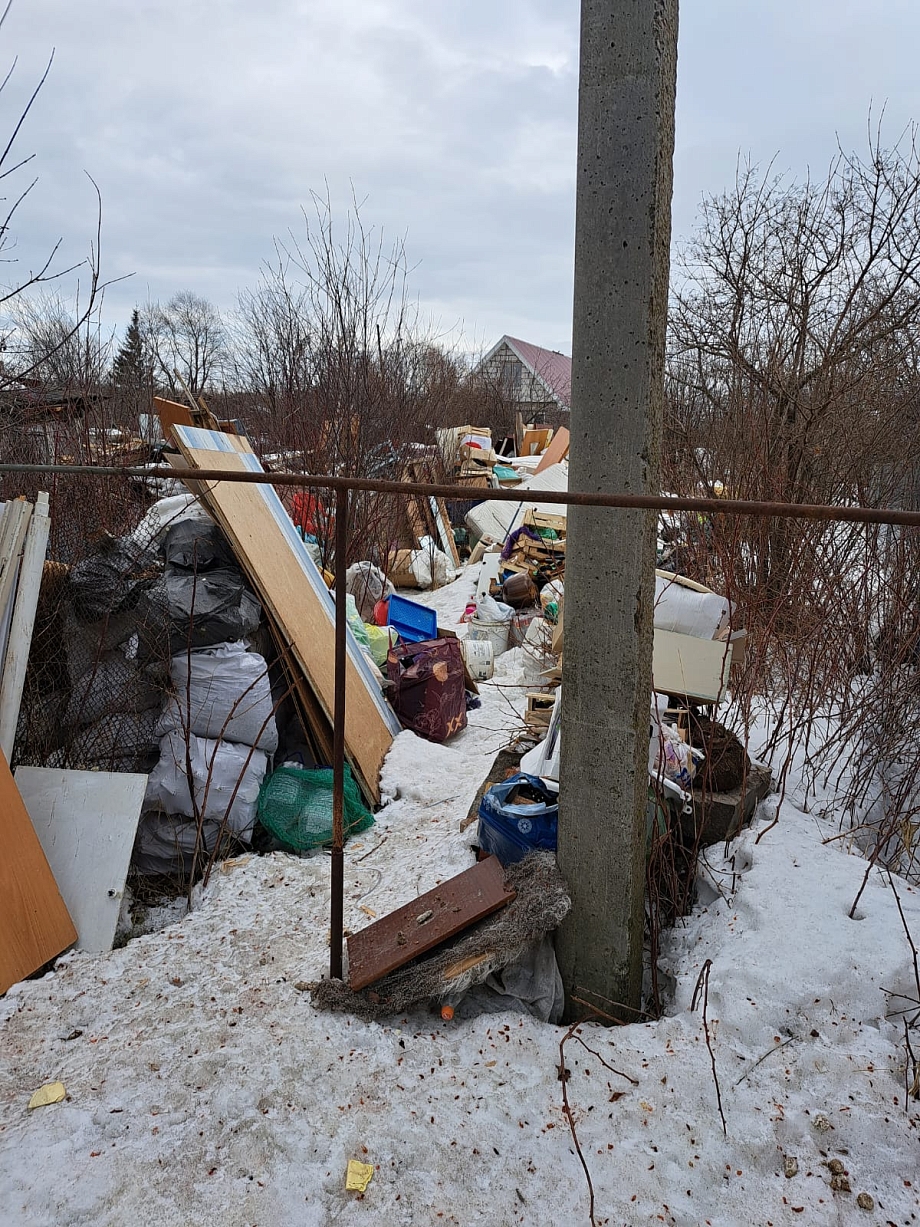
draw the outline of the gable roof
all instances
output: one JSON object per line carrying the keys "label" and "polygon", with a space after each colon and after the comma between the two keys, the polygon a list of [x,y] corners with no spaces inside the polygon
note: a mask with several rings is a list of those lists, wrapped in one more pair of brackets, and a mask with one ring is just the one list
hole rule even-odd
{"label": "gable roof", "polygon": [[562,408],[570,410],[572,361],[570,357],[556,351],[546,349],[506,335],[489,351],[479,366],[484,366],[505,344],[546,390],[554,401]]}

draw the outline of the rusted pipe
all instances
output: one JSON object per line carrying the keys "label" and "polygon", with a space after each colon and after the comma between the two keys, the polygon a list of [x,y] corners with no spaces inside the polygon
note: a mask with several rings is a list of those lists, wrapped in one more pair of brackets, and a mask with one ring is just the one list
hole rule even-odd
{"label": "rusted pipe", "polygon": [[339,486],[336,492],[335,552],[335,632],[333,731],[333,834],[331,860],[330,951],[330,978],[342,979],[343,971],[344,875],[344,792],[346,673],[346,628],[347,624],[346,583],[348,488]]}
{"label": "rusted pipe", "polygon": [[180,482],[183,475],[196,481],[220,481],[357,491],[370,491],[395,495],[424,495],[468,502],[495,501],[642,509],[657,511],[686,512],[773,518],[920,526],[920,511],[841,505],[821,505],[721,498],[708,498],[612,493],[476,488],[439,483],[401,482],[379,479],[279,472],[228,471],[220,469],[197,469],[187,472],[166,466],[148,467],[8,464],[0,464],[0,475],[11,473],[138,479],[167,479]]}

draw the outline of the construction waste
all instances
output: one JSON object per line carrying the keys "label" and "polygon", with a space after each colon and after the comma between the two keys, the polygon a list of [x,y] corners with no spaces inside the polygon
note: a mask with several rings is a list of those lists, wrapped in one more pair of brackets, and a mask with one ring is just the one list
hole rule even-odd
{"label": "construction waste", "polygon": [[[320,566],[346,566],[316,539],[329,516],[313,495],[295,498],[290,512],[269,482],[195,482],[195,469],[261,473],[263,468],[239,426],[157,399],[156,408],[188,492],[159,498],[123,536],[104,536],[72,564],[46,559],[48,498],[3,504],[0,520],[0,744],[0,780],[49,895],[58,899],[55,923],[14,952],[0,948],[0,992],[76,941],[112,944],[113,908],[130,874],[188,887],[222,859],[247,849],[308,854],[333,842],[333,715],[336,688],[334,576]],[[523,732],[511,771],[491,772],[471,810],[479,859],[473,867],[349,938],[349,986],[318,991],[314,1002],[376,1014],[434,995],[451,1011],[472,989],[514,996],[537,1017],[558,1018],[562,995],[548,936],[570,904],[552,859],[557,840],[564,658],[566,527],[565,507],[540,502],[541,492],[567,489],[568,432],[521,424],[519,455],[498,458],[488,431],[470,426],[440,430],[437,448],[418,447],[403,472],[417,486],[404,501],[405,519],[389,556],[358,559],[345,569],[346,606],[343,834],[368,830],[381,800],[380,768],[401,729],[440,745],[461,734],[504,653],[519,648],[527,690]],[[757,767],[713,716],[745,641],[728,600],[676,573],[656,572],[654,688],[649,731],[649,833],[666,805],[685,837],[701,841],[717,800],[720,829],[748,810]],[[460,567],[466,553],[476,593],[455,627],[441,625],[434,604],[405,592],[443,586]],[[69,872],[104,833],[111,842],[115,877]],[[0,927],[16,932],[27,906],[17,871],[9,868]],[[449,504],[416,488],[445,478],[470,488],[471,500]],[[489,488],[519,489],[520,503],[487,499]],[[7,766],[23,771],[21,797]]]}

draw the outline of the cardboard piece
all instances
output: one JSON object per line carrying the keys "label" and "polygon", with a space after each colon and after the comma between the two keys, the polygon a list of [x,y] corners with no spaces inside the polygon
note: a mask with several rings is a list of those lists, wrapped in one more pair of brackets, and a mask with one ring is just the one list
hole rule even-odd
{"label": "cardboard piece", "polygon": [[71,919],[5,758],[0,751],[0,844],[4,848],[0,860],[0,993],[6,992],[11,986],[37,970],[72,944],[77,939],[77,931]]}
{"label": "cardboard piece", "polygon": [[127,874],[147,784],[146,774],[77,771],[52,768],[18,767],[14,779],[77,931],[77,948],[95,953],[106,953],[112,949]]}
{"label": "cardboard piece", "polygon": [[728,643],[660,629],[655,627],[653,643],[653,688],[657,693],[677,695],[704,703],[716,703],[721,701],[727,690],[733,647]]}

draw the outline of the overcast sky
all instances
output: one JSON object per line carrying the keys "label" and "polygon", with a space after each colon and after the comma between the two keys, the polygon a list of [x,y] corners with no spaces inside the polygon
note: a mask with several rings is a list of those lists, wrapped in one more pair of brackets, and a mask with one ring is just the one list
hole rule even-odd
{"label": "overcast sky", "polygon": [[[37,156],[18,178],[36,172],[39,182],[16,216],[17,256],[26,269],[60,237],[66,258],[80,259],[95,233],[95,198],[84,171],[97,181],[103,197],[103,270],[108,277],[134,276],[106,291],[108,323],[123,326],[133,305],[189,288],[230,309],[272,252],[273,236],[302,228],[299,208],[327,183],[337,212],[344,215],[353,183],[365,223],[406,238],[421,311],[447,333],[463,329],[469,349],[507,333],[570,353],[579,6],[576,0],[138,0],[16,0],[0,35],[0,59],[18,64],[0,100],[3,143],[53,50],[55,63],[15,148]],[[916,0],[684,0],[681,4],[674,204],[674,241],[690,235],[700,198],[730,184],[739,152],[798,174],[827,166],[838,134],[844,146],[865,148],[868,108],[886,106],[891,135],[920,113],[920,3]]]}

